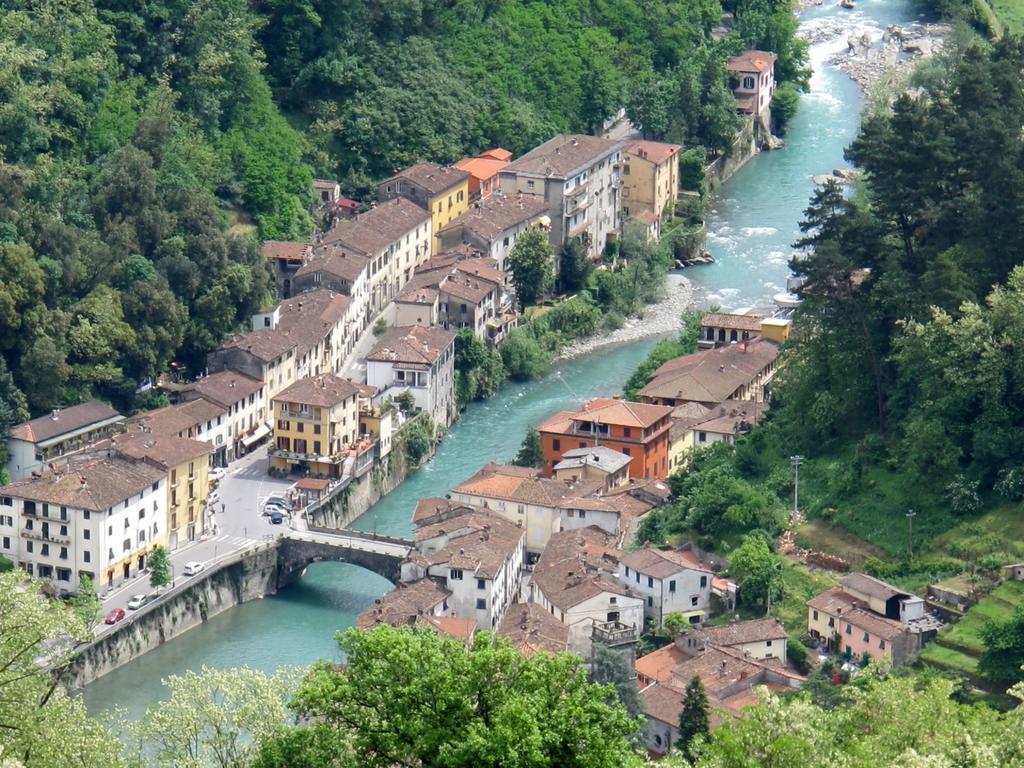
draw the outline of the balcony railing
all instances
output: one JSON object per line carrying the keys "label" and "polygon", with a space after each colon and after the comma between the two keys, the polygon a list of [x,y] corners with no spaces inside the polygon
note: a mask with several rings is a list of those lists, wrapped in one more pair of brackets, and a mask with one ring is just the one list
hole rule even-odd
{"label": "balcony railing", "polygon": [[632,625],[627,625],[613,620],[612,622],[596,623],[593,628],[593,638],[601,641],[610,646],[634,643],[638,642],[639,638],[639,631],[637,627]]}
{"label": "balcony railing", "polygon": [[313,453],[294,451],[272,447],[269,451],[269,455],[289,460],[310,461],[320,463],[336,464],[341,463],[345,460],[346,455],[343,453],[336,455],[326,455]]}

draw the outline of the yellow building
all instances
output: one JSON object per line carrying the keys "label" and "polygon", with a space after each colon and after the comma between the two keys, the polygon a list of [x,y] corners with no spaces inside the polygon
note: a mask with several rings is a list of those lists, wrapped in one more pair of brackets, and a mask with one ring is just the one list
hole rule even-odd
{"label": "yellow building", "polygon": [[209,471],[214,450],[210,443],[136,428],[111,439],[110,445],[116,452],[130,458],[143,461],[165,472],[167,476],[167,514],[166,541],[162,535],[154,544],[165,544],[172,551],[187,542],[195,542],[207,526],[206,504],[210,493]]}
{"label": "yellow building", "polygon": [[623,182],[622,197],[623,218],[627,219],[644,211],[652,213],[660,217],[664,215],[667,206],[675,201],[679,186],[678,167],[678,157],[681,146],[650,141],[637,141],[627,145],[623,153],[622,178]]}
{"label": "yellow building", "polygon": [[466,171],[450,166],[443,166],[428,162],[420,162],[398,173],[381,184],[378,189],[378,198],[382,201],[400,197],[408,198],[430,212],[433,236],[431,254],[435,255],[441,251],[440,239],[437,234],[441,229],[468,210],[470,174]]}
{"label": "yellow building", "polygon": [[350,381],[330,373],[299,380],[273,398],[273,409],[275,420],[273,445],[270,451],[271,467],[288,472],[296,471],[326,477],[340,477],[348,450],[359,438],[359,389]]}

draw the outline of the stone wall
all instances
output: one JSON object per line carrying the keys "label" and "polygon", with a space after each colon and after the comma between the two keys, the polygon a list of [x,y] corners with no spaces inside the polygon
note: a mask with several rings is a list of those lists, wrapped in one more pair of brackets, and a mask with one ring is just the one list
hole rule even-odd
{"label": "stone wall", "polygon": [[757,153],[754,118],[749,116],[744,118],[744,123],[735,141],[731,152],[728,157],[721,157],[712,162],[705,171],[705,184],[708,191],[713,191],[727,180]]}
{"label": "stone wall", "polygon": [[133,612],[110,633],[82,649],[64,676],[72,687],[83,686],[233,607],[275,592],[277,576],[277,542],[246,554],[239,560],[234,560],[204,572],[173,589],[156,603],[137,612]]}

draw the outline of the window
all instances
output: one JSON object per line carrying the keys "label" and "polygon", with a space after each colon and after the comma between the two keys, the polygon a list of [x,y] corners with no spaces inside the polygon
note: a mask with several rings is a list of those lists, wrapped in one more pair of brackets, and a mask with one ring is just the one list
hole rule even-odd
{"label": "window", "polygon": [[870,640],[868,632],[864,632],[863,636],[863,640],[866,644]]}
{"label": "window", "polygon": [[535,186],[535,184],[534,180],[527,180],[526,185],[527,189],[529,190],[533,190]]}
{"label": "window", "polygon": [[708,581],[707,576],[701,576],[700,579],[700,587],[702,588],[706,588],[707,586]]}
{"label": "window", "polygon": [[558,439],[554,439],[552,445],[554,451],[559,451],[560,449],[560,440]]}
{"label": "window", "polygon": [[478,598],[476,601],[476,606],[477,610],[485,610],[487,606],[486,598]]}
{"label": "window", "polygon": [[698,442],[700,443],[704,443],[707,441],[707,437],[706,432],[700,431],[702,432],[698,432]]}
{"label": "window", "polygon": [[45,556],[49,556],[49,544],[44,543],[41,547],[41,555]]}
{"label": "window", "polygon": [[674,593],[676,590],[676,581],[674,580],[670,580],[669,585],[669,589],[670,593]]}
{"label": "window", "polygon": [[477,588],[481,590],[485,589],[486,587],[486,581],[483,579],[477,579]]}
{"label": "window", "polygon": [[653,597],[649,596],[647,599],[647,603],[648,607],[653,607]]}
{"label": "window", "polygon": [[6,496],[1,498],[0,497],[0,502],[4,506],[13,506],[13,498]]}
{"label": "window", "polygon": [[32,553],[34,548],[33,543],[34,542],[29,541],[27,542],[26,543],[26,549],[28,553]]}
{"label": "window", "polygon": [[631,437],[631,428],[629,427],[624,427],[623,433],[624,437],[628,438]]}
{"label": "window", "polygon": [[697,596],[691,596],[691,607],[695,607],[698,605],[699,601],[699,597]]}
{"label": "window", "polygon": [[321,433],[321,426],[320,424],[316,424],[315,426],[314,424],[314,434],[316,435],[320,435]]}
{"label": "window", "polygon": [[617,604],[617,597],[615,596],[611,596],[609,600],[610,604]]}
{"label": "window", "polygon": [[586,511],[584,510],[579,510],[579,518],[582,519],[586,517]]}
{"label": "window", "polygon": [[755,79],[748,76],[743,78],[743,88],[747,90],[752,90],[755,86]]}
{"label": "window", "polygon": [[767,640],[766,643],[766,647],[772,647],[773,641],[771,640]]}
{"label": "window", "polygon": [[631,456],[631,449],[625,446],[622,450],[623,453],[628,456]]}
{"label": "window", "polygon": [[3,548],[10,551],[11,547],[10,542],[10,538],[5,536],[2,541],[3,541]]}
{"label": "window", "polygon": [[91,562],[91,552],[87,550],[86,550],[84,551],[83,552],[83,561],[87,563]]}
{"label": "window", "polygon": [[648,576],[647,579],[647,583],[649,588],[653,588],[654,582],[653,577]]}
{"label": "window", "polygon": [[67,559],[68,557],[68,548],[66,547],[61,547],[59,555],[60,559]]}
{"label": "window", "polygon": [[630,571],[628,566],[625,566],[625,576],[628,578],[630,574]]}
{"label": "window", "polygon": [[880,639],[879,642],[879,647],[881,650],[885,650],[886,646],[886,642],[884,639]]}
{"label": "window", "polygon": [[458,569],[451,569],[449,573],[449,580],[463,580],[463,572]]}
{"label": "window", "polygon": [[83,513],[83,519],[85,520],[89,520],[90,518],[90,513],[87,509]]}
{"label": "window", "polygon": [[848,625],[847,624],[845,633],[848,635],[852,635],[852,626]]}
{"label": "window", "polygon": [[819,615],[817,610],[814,610],[813,613],[813,620],[817,621],[819,619]]}

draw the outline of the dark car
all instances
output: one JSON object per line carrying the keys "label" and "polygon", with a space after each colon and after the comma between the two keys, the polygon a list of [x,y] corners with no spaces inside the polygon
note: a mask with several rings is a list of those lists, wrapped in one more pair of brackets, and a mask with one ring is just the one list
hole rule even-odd
{"label": "dark car", "polygon": [[126,614],[125,610],[122,608],[115,608],[108,613],[105,619],[105,623],[109,625],[113,625],[124,618]]}
{"label": "dark car", "polygon": [[270,516],[270,520],[272,524],[278,525],[282,523],[284,518],[282,513],[278,511],[273,511]]}

